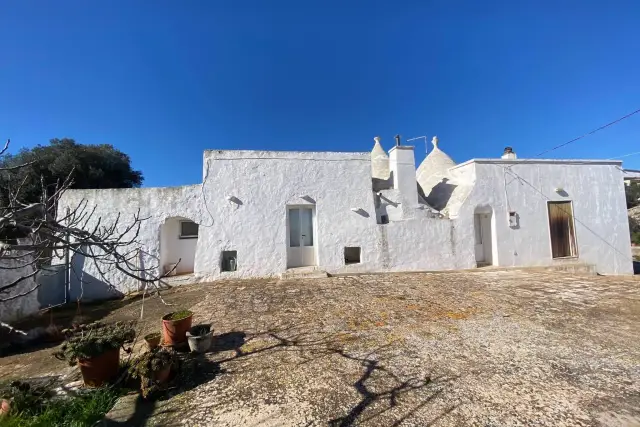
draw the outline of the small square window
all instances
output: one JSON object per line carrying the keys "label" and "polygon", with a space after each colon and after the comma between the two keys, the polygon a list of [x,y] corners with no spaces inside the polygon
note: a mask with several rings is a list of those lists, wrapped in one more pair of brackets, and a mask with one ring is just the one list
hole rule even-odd
{"label": "small square window", "polygon": [[351,264],[356,264],[361,262],[360,257],[361,252],[361,248],[359,247],[345,247],[344,250],[344,260],[346,265]]}
{"label": "small square window", "polygon": [[198,233],[199,227],[197,223],[190,221],[180,221],[180,239],[194,238],[198,238]]}
{"label": "small square window", "polygon": [[231,272],[237,270],[237,251],[223,251],[222,253],[221,272]]}

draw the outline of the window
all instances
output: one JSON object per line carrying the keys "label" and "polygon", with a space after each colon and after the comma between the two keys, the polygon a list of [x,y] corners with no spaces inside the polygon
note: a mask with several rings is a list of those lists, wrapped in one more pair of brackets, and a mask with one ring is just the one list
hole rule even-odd
{"label": "window", "polygon": [[237,251],[223,251],[222,255],[221,272],[231,272],[237,270]]}
{"label": "window", "polygon": [[572,202],[548,202],[548,211],[552,258],[577,257],[577,251],[574,224],[574,220],[572,208]]}
{"label": "window", "polygon": [[345,247],[344,250],[344,261],[346,265],[351,264],[356,264],[361,262],[360,260],[361,248],[359,247]]}
{"label": "window", "polygon": [[198,238],[198,229],[199,227],[197,223],[190,221],[186,220],[184,221],[180,221],[180,233],[179,238],[183,239],[194,238]]}

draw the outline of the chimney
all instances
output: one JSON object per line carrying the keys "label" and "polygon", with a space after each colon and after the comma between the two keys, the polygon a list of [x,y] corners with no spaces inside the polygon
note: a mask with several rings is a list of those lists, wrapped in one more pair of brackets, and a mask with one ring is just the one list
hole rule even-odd
{"label": "chimney", "polygon": [[393,187],[400,192],[402,202],[406,208],[418,207],[418,198],[414,152],[414,146],[400,145],[400,137],[396,135],[396,145],[389,152],[389,165],[391,174],[393,177]]}
{"label": "chimney", "polygon": [[503,159],[513,160],[517,159],[517,155],[516,154],[513,150],[512,147],[505,147],[504,151],[501,157]]}

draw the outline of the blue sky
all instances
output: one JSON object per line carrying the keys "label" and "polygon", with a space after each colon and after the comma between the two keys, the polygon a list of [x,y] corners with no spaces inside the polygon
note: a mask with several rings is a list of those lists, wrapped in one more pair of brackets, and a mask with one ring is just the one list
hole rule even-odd
{"label": "blue sky", "polygon": [[[237,149],[369,151],[377,134],[389,149],[397,132],[405,138],[438,134],[441,147],[459,162],[475,157],[496,157],[506,145],[513,146],[520,157],[529,157],[640,108],[640,1],[404,1],[122,1],[0,1],[0,139],[12,138],[13,148],[43,144],[53,137],[71,137],[82,143],[111,143],[131,156],[135,168],[143,170],[146,187],[200,183],[204,148]],[[556,158],[611,158],[640,150],[640,118],[640,113],[610,128],[547,155]],[[624,158],[626,167],[640,168],[640,155]],[[420,161],[425,153],[421,141],[415,151]]]}

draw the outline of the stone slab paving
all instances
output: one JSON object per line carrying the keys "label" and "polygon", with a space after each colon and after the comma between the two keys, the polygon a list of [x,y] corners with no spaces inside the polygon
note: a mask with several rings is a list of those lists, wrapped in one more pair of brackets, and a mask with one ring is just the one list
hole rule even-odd
{"label": "stone slab paving", "polygon": [[[640,426],[640,280],[636,277],[579,276],[552,272],[482,270],[475,272],[371,275],[305,280],[228,281],[182,287],[167,295],[167,302],[192,308],[197,322],[212,322],[218,336],[211,352],[198,359],[191,378],[172,392],[172,396],[149,405],[131,397],[120,402],[108,425],[269,426],[476,426]],[[136,301],[110,314],[112,318],[132,318],[139,315],[141,301]],[[168,309],[153,298],[145,303],[145,317],[155,318]],[[0,360],[0,374],[8,367]]]}

